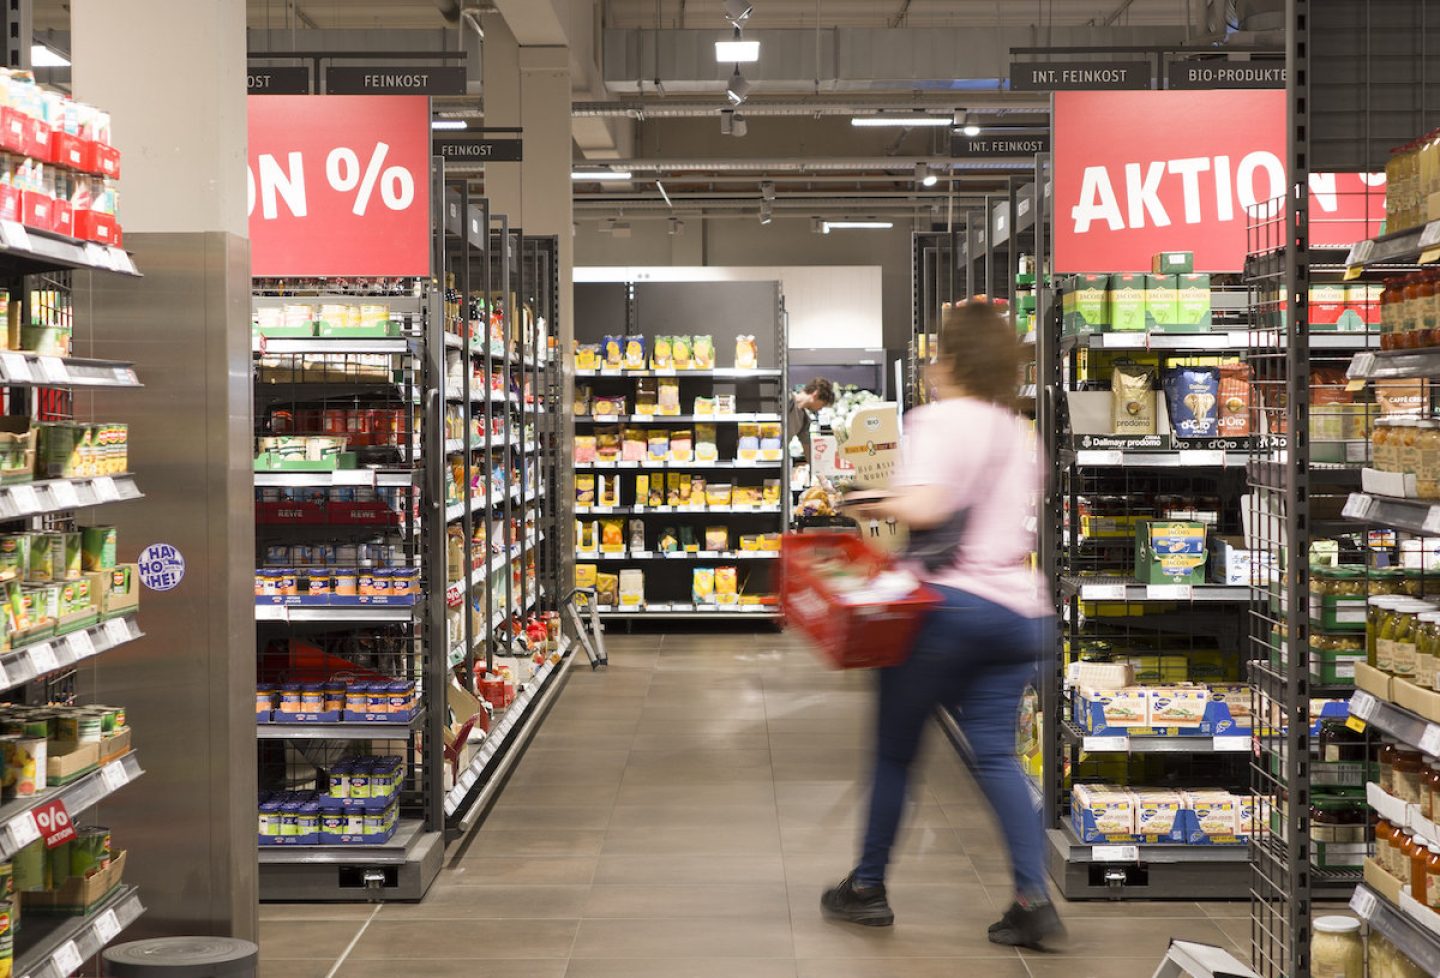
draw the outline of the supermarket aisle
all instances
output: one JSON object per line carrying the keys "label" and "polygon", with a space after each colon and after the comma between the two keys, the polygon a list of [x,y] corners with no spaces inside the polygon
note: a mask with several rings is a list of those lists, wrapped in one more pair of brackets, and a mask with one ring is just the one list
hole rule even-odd
{"label": "supermarket aisle", "polygon": [[936,730],[928,746],[920,788],[890,889],[898,920],[890,931],[825,922],[817,909],[821,888],[850,869],[858,827],[871,702],[866,674],[826,672],[784,635],[611,636],[609,673],[591,674],[582,662],[484,827],[450,861],[423,905],[261,907],[263,978],[403,978],[407,976],[513,978],[866,978],[935,978],[971,975],[1001,978],[1149,978],[1170,937],[1248,944],[1247,904],[1080,904],[1063,907],[1073,936],[1068,955],[1042,955],[990,945],[984,931],[1010,899],[998,836],[951,748]]}

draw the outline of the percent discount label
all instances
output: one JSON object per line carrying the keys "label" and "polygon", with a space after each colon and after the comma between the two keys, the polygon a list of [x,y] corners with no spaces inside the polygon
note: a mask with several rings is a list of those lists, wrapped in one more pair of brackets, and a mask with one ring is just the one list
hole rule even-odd
{"label": "percent discount label", "polygon": [[269,96],[249,98],[247,193],[253,276],[419,276],[429,274],[429,105],[426,97],[400,96]]}
{"label": "percent discount label", "polygon": [[32,810],[35,820],[47,848],[52,849],[75,839],[76,835],[71,818],[63,801],[57,797]]}

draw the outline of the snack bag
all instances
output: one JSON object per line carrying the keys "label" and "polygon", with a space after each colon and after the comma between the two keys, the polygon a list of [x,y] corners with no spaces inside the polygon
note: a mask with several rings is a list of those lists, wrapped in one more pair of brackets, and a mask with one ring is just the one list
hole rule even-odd
{"label": "snack bag", "polygon": [[741,335],[736,337],[735,356],[735,367],[739,369],[752,370],[758,367],[758,349],[755,337],[751,335]]}
{"label": "snack bag", "polygon": [[598,573],[596,582],[597,598],[597,603],[602,606],[615,606],[618,602],[618,579],[617,575],[605,573]]}
{"label": "snack bag", "polygon": [[664,416],[678,416],[680,412],[680,398],[678,381],[673,379],[661,379],[658,384],[658,401],[656,414]]}
{"label": "snack bag", "polygon": [[697,335],[693,338],[692,351],[693,368],[709,370],[715,368],[715,349],[712,335]]}
{"label": "snack bag", "polygon": [[577,474],[575,478],[576,500],[577,506],[590,506],[595,504],[595,476],[591,474]]}
{"label": "snack bag", "polygon": [[1167,371],[1163,380],[1172,431],[1178,438],[1212,438],[1217,436],[1219,427],[1219,369],[1214,367],[1176,367]]}
{"label": "snack bag", "polygon": [[648,433],[648,452],[650,461],[667,461],[670,448],[669,435],[668,431],[664,429],[650,429]]}
{"label": "snack bag", "polygon": [[620,571],[619,580],[619,603],[622,608],[638,608],[644,604],[644,572],[635,568]]}
{"label": "snack bag", "polygon": [[672,359],[675,369],[692,369],[692,350],[690,337],[677,335],[672,338]]}
{"label": "snack bag", "polygon": [[738,603],[738,569],[734,566],[723,566],[715,568],[715,590],[717,603],[723,605],[732,605]]}
{"label": "snack bag", "polygon": [[623,363],[623,354],[624,336],[604,336],[602,348],[603,360],[603,367],[610,369],[619,369]]}
{"label": "snack bag", "polygon": [[597,441],[595,436],[588,436],[576,435],[574,439],[574,459],[577,464],[595,463],[597,456]]}
{"label": "snack bag", "polygon": [[651,363],[653,369],[670,369],[674,366],[672,358],[672,341],[670,336],[657,336],[654,341]]}
{"label": "snack bag", "polygon": [[725,552],[729,551],[729,535],[728,528],[723,526],[717,527],[711,527],[705,528],[705,545],[704,549],[708,551]]}
{"label": "snack bag", "polygon": [[715,603],[715,574],[712,568],[694,568],[692,578],[692,599],[696,605],[711,605]]}
{"label": "snack bag", "polygon": [[696,424],[695,457],[696,461],[703,462],[710,462],[717,461],[719,456],[716,438],[716,424]]}
{"label": "snack bag", "polygon": [[[640,462],[646,459],[648,448],[648,437],[645,429],[627,427],[624,431],[624,438],[622,452],[622,460]],[[643,494],[639,494],[636,499],[643,499]]]}
{"label": "snack bag", "polygon": [[1120,362],[1113,367],[1111,381],[1112,427],[1115,434],[1126,435],[1154,434],[1156,425],[1155,392],[1152,388],[1153,375],[1149,369],[1129,362]]}
{"label": "snack bag", "polygon": [[638,335],[626,336],[623,359],[624,369],[639,370],[646,368],[646,352],[645,337]]}
{"label": "snack bag", "polygon": [[635,413],[641,415],[648,415],[652,416],[658,413],[658,390],[657,381],[653,378],[642,378],[637,380]]}
{"label": "snack bag", "polygon": [[691,430],[679,429],[671,433],[670,440],[670,460],[678,462],[690,462],[693,457],[693,444]]}
{"label": "snack bag", "polygon": [[1251,398],[1251,373],[1248,363],[1223,364],[1219,369],[1219,433],[1221,437],[1243,437],[1251,434],[1250,408]]}

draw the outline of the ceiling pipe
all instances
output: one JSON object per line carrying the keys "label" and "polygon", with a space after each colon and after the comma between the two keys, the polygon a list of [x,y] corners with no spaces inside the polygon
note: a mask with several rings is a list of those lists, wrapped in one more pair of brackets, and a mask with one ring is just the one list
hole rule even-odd
{"label": "ceiling pipe", "polygon": [[[1042,100],[1028,94],[1000,101],[992,93],[978,99],[950,97],[944,100],[920,99],[860,99],[848,97],[833,101],[821,97],[808,100],[747,100],[743,112],[748,117],[816,117],[847,116],[884,111],[932,111],[938,114],[951,114],[958,108],[990,116],[1021,114],[1035,115],[1042,121],[1048,118],[1048,96]],[[632,100],[572,102],[572,115],[581,117],[649,119],[707,117],[715,116],[723,106],[714,100]]]}
{"label": "ceiling pipe", "polygon": [[816,158],[700,158],[605,160],[579,160],[574,163],[576,169],[611,169],[642,173],[681,174],[687,171],[804,173],[811,172],[844,171],[854,172],[891,170],[906,172],[912,179],[916,163],[923,163],[941,173],[952,171],[1007,171],[1034,170],[1034,157],[1002,157],[976,161],[963,161],[939,156],[915,158],[884,157]]}

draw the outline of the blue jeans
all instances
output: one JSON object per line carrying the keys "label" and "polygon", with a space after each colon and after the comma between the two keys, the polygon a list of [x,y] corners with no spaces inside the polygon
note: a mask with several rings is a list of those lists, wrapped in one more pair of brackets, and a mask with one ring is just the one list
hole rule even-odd
{"label": "blue jeans", "polygon": [[879,708],[873,787],[861,861],[855,872],[856,881],[865,886],[883,882],[902,814],[909,772],[925,726],[939,705],[954,711],[974,755],[972,772],[999,820],[1010,855],[1018,894],[1037,897],[1046,895],[1042,823],[1016,757],[1016,720],[1022,692],[1034,679],[1039,656],[1054,619],[1028,618],[959,589],[937,587],[944,600],[924,620],[909,658],[898,666],[879,670]]}

